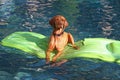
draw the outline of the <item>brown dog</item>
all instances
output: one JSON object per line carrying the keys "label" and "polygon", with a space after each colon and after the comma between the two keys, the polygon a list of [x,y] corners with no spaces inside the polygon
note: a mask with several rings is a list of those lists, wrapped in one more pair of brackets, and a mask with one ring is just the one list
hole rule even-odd
{"label": "brown dog", "polygon": [[50,42],[49,40],[48,48],[46,52],[46,63],[47,65],[50,61],[50,52],[54,50],[57,50],[57,54],[54,55],[52,59],[52,62],[56,62],[57,58],[62,54],[62,50],[63,51],[65,46],[69,43],[71,43],[73,48],[78,49],[78,47],[74,44],[74,40],[71,34],[66,32],[64,32],[64,29],[68,26],[68,22],[67,21],[63,16],[59,15],[55,16],[49,21],[49,23],[50,25],[54,28],[52,33],[50,37]]}

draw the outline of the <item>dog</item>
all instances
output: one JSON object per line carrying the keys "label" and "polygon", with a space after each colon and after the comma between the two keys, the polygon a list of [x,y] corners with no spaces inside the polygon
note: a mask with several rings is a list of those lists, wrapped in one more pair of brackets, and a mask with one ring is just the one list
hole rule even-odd
{"label": "dog", "polygon": [[49,64],[50,62],[50,54],[53,50],[56,50],[57,51],[57,55],[56,53],[52,58],[52,61],[51,62],[54,63],[55,63],[57,59],[62,53],[65,47],[68,43],[71,43],[72,47],[76,49],[80,49],[74,44],[74,39],[72,35],[71,34],[64,31],[64,30],[68,25],[68,23],[65,17],[61,15],[57,15],[53,17],[49,22],[49,24],[53,27],[53,31],[50,37],[49,44],[48,42],[48,47],[46,51],[46,64]]}

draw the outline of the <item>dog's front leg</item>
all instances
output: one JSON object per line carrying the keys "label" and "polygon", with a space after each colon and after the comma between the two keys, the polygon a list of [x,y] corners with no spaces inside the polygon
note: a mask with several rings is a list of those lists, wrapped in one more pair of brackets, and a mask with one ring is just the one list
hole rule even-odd
{"label": "dog's front leg", "polygon": [[47,65],[50,61],[50,55],[51,51],[49,50],[47,50],[46,53],[46,63]]}
{"label": "dog's front leg", "polygon": [[52,35],[51,34],[50,39],[48,45],[48,49],[46,51],[46,63],[47,65],[50,61],[50,53],[54,50],[55,44],[54,36]]}
{"label": "dog's front leg", "polygon": [[52,62],[56,62],[56,61],[58,58],[62,53],[62,51],[58,51],[57,54],[54,55],[52,59]]}
{"label": "dog's front leg", "polygon": [[68,34],[68,42],[71,43],[73,48],[78,49],[79,49],[79,47],[75,45],[73,36],[69,33]]}

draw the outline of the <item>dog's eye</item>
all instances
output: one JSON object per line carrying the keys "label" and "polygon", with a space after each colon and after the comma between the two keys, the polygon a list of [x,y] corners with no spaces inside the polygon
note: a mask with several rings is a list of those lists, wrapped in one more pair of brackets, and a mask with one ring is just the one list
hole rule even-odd
{"label": "dog's eye", "polygon": [[56,20],[59,20],[57,17]]}
{"label": "dog's eye", "polygon": [[64,21],[64,19],[61,20]]}

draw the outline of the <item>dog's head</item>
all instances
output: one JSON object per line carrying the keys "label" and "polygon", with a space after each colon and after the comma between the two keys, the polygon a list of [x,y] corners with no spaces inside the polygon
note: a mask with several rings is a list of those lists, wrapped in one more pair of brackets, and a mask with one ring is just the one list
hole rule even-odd
{"label": "dog's head", "polygon": [[53,17],[49,22],[49,23],[52,27],[56,29],[65,28],[68,26],[68,23],[65,17],[60,15],[57,15]]}

